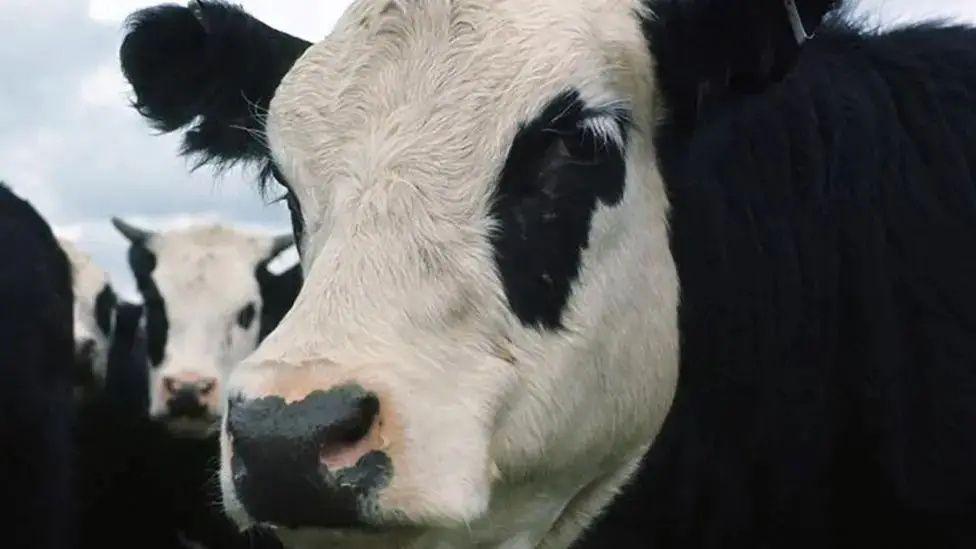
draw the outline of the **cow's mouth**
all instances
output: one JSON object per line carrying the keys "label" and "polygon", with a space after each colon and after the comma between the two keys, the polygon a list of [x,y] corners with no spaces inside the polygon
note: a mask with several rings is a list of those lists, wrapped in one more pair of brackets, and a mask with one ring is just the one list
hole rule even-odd
{"label": "cow's mouth", "polygon": [[195,417],[177,416],[166,416],[162,418],[162,422],[170,433],[176,436],[191,438],[204,438],[216,435],[219,431],[220,425],[219,416],[208,413],[203,415]]}
{"label": "cow's mouth", "polygon": [[428,527],[399,525],[391,525],[386,527],[374,526],[351,528],[312,528],[290,529],[284,527],[270,526],[266,527],[271,531],[283,542],[288,546],[303,547],[307,546],[368,547],[405,547],[428,531]]}
{"label": "cow's mouth", "polygon": [[76,346],[74,357],[73,372],[73,379],[76,397],[84,396],[92,392],[96,385],[96,379],[94,368],[95,344],[90,340]]}

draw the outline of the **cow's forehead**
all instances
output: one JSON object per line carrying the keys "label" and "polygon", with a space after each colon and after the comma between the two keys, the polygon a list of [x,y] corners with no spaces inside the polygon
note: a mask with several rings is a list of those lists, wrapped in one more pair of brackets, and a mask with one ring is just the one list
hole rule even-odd
{"label": "cow's forehead", "polygon": [[257,295],[257,283],[254,276],[255,268],[267,253],[268,243],[263,239],[218,226],[160,233],[151,241],[151,249],[156,258],[156,266],[152,276],[163,292],[171,299],[200,295],[206,297],[205,302],[212,304],[222,301],[237,302]]}
{"label": "cow's forehead", "polygon": [[[587,103],[614,103],[635,97],[634,86],[645,86],[650,66],[636,14],[640,2],[633,0],[543,0],[529,3],[521,0],[439,0],[427,2],[398,2],[363,0],[353,4],[330,37],[308,49],[284,79],[272,101],[268,122],[269,141],[278,160],[286,164],[298,157],[309,171],[361,179],[365,172],[428,165],[443,169],[452,165],[496,169],[519,125],[534,116],[557,94],[576,90]],[[459,179],[477,174],[456,174]]]}

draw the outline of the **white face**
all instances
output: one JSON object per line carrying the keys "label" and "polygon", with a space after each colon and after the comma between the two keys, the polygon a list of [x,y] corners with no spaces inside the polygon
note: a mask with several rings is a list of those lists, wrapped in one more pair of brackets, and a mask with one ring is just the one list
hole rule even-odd
{"label": "white face", "polygon": [[[653,117],[652,63],[635,14],[639,3],[629,0],[438,0],[423,2],[357,1],[330,37],[309,49],[286,76],[272,102],[266,129],[275,164],[300,205],[305,234],[301,247],[306,281],[293,309],[266,341],[230,376],[228,394],[236,403],[225,421],[222,474],[225,507],[241,523],[282,523],[281,535],[301,547],[340,541],[348,546],[465,546],[503,544],[525,547],[571,539],[624,479],[662,424],[673,394],[677,369],[677,279],[668,246],[667,202],[648,138]],[[339,441],[298,441],[325,480],[319,495],[279,494],[305,513],[296,519],[275,508],[273,488],[286,485],[296,472],[259,463],[255,448],[275,456],[278,432],[257,434],[269,409],[325,432],[315,406],[364,393],[379,409],[356,435]],[[343,504],[342,479],[358,475],[374,479]],[[352,535],[344,515],[379,528],[380,533]]]}
{"label": "white face", "polygon": [[155,233],[141,246],[134,246],[130,259],[146,304],[147,335],[150,358],[150,416],[167,421],[176,432],[193,435],[205,433],[213,428],[225,402],[223,382],[231,369],[257,346],[263,302],[256,272],[272,254],[274,244],[271,238],[246,235],[221,227],[204,227],[172,232]]}
{"label": "white face", "polygon": [[76,366],[85,372],[79,371],[79,381],[86,382],[85,377],[92,375],[91,382],[97,385],[104,382],[107,367],[110,339],[114,317],[115,295],[110,286],[107,274],[93,262],[91,257],[77,249],[71,242],[59,240],[60,245],[65,252],[72,266],[74,301],[74,325]]}

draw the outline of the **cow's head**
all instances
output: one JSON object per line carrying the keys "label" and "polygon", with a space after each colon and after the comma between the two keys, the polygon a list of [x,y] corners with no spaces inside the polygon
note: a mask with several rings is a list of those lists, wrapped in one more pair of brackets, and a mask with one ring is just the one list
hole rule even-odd
{"label": "cow's head", "polygon": [[105,271],[95,264],[91,257],[80,250],[67,240],[59,239],[59,243],[71,263],[74,298],[75,370],[75,385],[77,389],[87,392],[102,385],[105,379],[110,345],[113,331],[117,299]]}
{"label": "cow's head", "polygon": [[[668,243],[668,201],[658,167],[660,123],[679,136],[730,93],[750,93],[785,72],[798,45],[782,1],[493,0],[355,1],[329,37],[314,46],[270,28],[221,2],[162,7],[135,14],[120,55],[140,112],[166,131],[188,126],[184,149],[206,162],[260,161],[288,195],[306,279],[294,307],[268,339],[235,370],[228,383],[229,408],[224,421],[222,479],[225,507],[240,522],[277,524],[300,545],[340,535],[349,544],[437,546],[567,544],[627,477],[664,421],[678,377],[677,278]],[[800,1],[804,18],[824,10]]]}
{"label": "cow's head", "polygon": [[115,226],[130,242],[129,263],[144,301],[148,353],[150,361],[150,416],[168,421],[175,431],[188,434],[204,434],[224,408],[225,397],[223,383],[231,368],[255,349],[266,317],[263,313],[265,297],[278,286],[278,276],[268,271],[267,263],[292,244],[292,236],[278,237],[253,236],[219,226],[200,227],[164,232],[152,232],[137,228],[119,219],[112,219]]}

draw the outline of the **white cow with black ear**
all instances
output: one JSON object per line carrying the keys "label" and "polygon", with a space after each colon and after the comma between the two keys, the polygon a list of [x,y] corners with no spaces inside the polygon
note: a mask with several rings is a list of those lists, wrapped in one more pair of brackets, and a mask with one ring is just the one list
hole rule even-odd
{"label": "white cow with black ear", "polygon": [[110,344],[114,326],[117,298],[106,272],[94,262],[91,256],[81,251],[70,241],[59,238],[59,243],[71,263],[74,295],[74,330],[76,345],[75,353],[76,359],[76,387],[80,389],[90,389],[100,387],[105,381]]}
{"label": "white cow with black ear", "polygon": [[[651,139],[655,122],[664,114],[647,28],[653,3],[633,0],[358,0],[328,38],[314,45],[274,30],[223,1],[159,6],[135,14],[121,51],[122,68],[133,86],[138,110],[165,131],[189,126],[183,149],[217,164],[259,160],[287,191],[306,282],[281,326],[230,375],[223,438],[222,484],[225,508],[242,524],[268,523],[299,532],[295,542],[324,546],[506,547],[563,546],[574,538],[634,471],[669,411],[678,375],[678,280],[667,231],[669,204]],[[664,44],[693,72],[702,56],[742,54],[746,65],[715,63],[716,77],[753,76],[749,47],[784,46],[755,62],[760,80],[768,69],[783,72],[796,46],[784,11],[734,2],[736,22],[754,17],[756,44],[734,38],[725,46],[686,47],[737,25],[723,17],[714,29],[702,28],[693,13],[681,28],[689,38]],[[722,95],[718,82],[706,91]]]}
{"label": "white cow with black ear", "polygon": [[295,547],[564,548],[575,542],[603,511],[608,515],[589,532],[591,547],[691,548],[976,547],[976,109],[976,29],[924,26],[891,33],[863,33],[837,20],[815,32],[832,0],[357,0],[328,37],[313,45],[268,27],[222,1],[155,7],[134,15],[120,54],[140,112],[165,131],[186,128],[185,149],[205,162],[261,161],[288,194],[306,280],[294,306],[274,332],[230,374],[222,441],[221,481],[225,508],[241,525],[270,524]]}
{"label": "white cow with black ear", "polygon": [[[257,347],[264,322],[278,322],[263,314],[270,296],[276,296],[287,275],[274,275],[267,270],[268,263],[294,243],[291,236],[270,237],[247,234],[222,226],[206,226],[163,232],[152,232],[137,228],[119,219],[113,219],[113,224],[130,241],[129,262],[145,305],[148,355],[150,360],[150,416],[168,422],[175,432],[194,436],[205,434],[214,426],[214,420],[222,412],[225,399],[224,382],[231,369]],[[290,286],[293,300],[298,287]]]}

